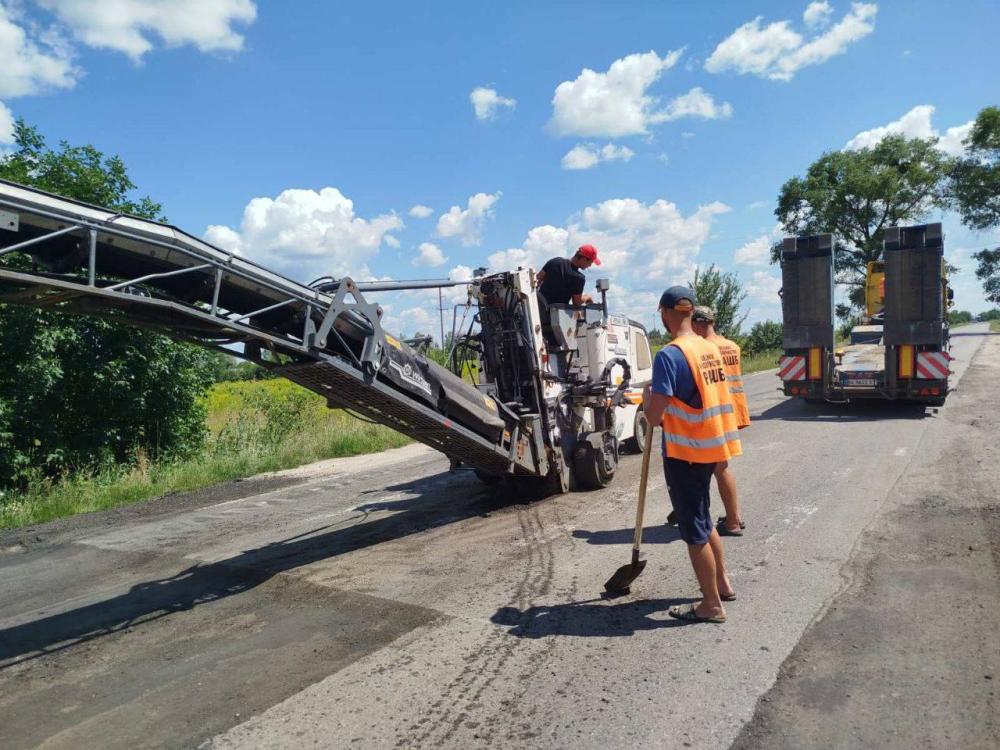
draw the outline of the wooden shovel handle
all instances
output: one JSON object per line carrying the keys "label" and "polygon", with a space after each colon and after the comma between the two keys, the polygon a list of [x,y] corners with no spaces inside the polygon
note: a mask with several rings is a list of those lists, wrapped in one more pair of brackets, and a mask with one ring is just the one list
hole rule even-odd
{"label": "wooden shovel handle", "polygon": [[643,527],[645,501],[654,428],[647,420],[644,438],[642,463],[638,499],[633,551],[637,554],[641,544]]}

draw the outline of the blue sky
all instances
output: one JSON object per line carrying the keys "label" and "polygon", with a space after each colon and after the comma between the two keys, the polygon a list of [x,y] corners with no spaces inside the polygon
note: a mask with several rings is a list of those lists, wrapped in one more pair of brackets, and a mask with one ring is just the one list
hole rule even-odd
{"label": "blue sky", "polygon": [[[52,141],[89,143],[123,157],[140,189],[162,202],[171,222],[305,281],[326,273],[383,278],[461,277],[476,267],[538,263],[588,241],[598,246],[612,281],[614,306],[652,323],[659,291],[711,262],[740,274],[749,289],[750,320],[779,317],[777,272],[761,255],[775,233],[774,200],[783,181],[800,172],[823,151],[873,141],[882,130],[942,138],[941,148],[957,153],[968,123],[982,107],[999,103],[994,37],[1000,25],[1000,5],[985,0],[950,3],[746,2],[516,2],[508,4],[255,2],[248,0],[123,0],[113,5],[78,0],[0,1],[0,149],[10,115],[33,123]],[[946,223],[948,256],[963,269],[956,281],[958,307],[980,312],[986,306],[968,254],[1000,240],[997,232],[976,234],[962,228],[954,216],[936,216]],[[406,332],[436,330],[435,294],[413,293],[385,297],[391,327]]]}

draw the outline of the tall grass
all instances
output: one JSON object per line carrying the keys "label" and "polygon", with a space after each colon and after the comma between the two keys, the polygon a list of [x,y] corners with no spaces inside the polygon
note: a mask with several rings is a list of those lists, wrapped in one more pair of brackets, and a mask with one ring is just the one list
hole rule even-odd
{"label": "tall grass", "polygon": [[376,452],[411,442],[406,437],[385,427],[362,422],[339,410],[328,410],[324,399],[286,380],[223,382],[212,387],[205,396],[208,413],[209,440],[203,451],[193,459],[152,464],[140,455],[134,465],[33,483],[24,492],[0,496],[0,528],[14,528],[85,512],[116,507],[172,493],[188,491],[259,473],[290,468],[322,459]]}

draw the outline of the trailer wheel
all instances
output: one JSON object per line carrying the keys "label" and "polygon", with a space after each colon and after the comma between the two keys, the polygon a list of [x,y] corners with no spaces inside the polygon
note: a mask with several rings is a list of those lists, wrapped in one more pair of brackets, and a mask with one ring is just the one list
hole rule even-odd
{"label": "trailer wheel", "polygon": [[613,479],[617,465],[617,447],[613,438],[608,436],[602,449],[598,450],[586,443],[581,442],[575,452],[574,469],[577,482],[581,489],[600,489],[607,486]]}

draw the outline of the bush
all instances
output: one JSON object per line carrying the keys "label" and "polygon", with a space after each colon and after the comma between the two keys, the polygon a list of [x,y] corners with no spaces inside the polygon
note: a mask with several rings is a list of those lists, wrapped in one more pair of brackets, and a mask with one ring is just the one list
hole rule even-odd
{"label": "bush", "polygon": [[948,311],[948,321],[950,325],[954,326],[969,323],[971,323],[973,319],[972,313],[967,311],[953,311]]}

